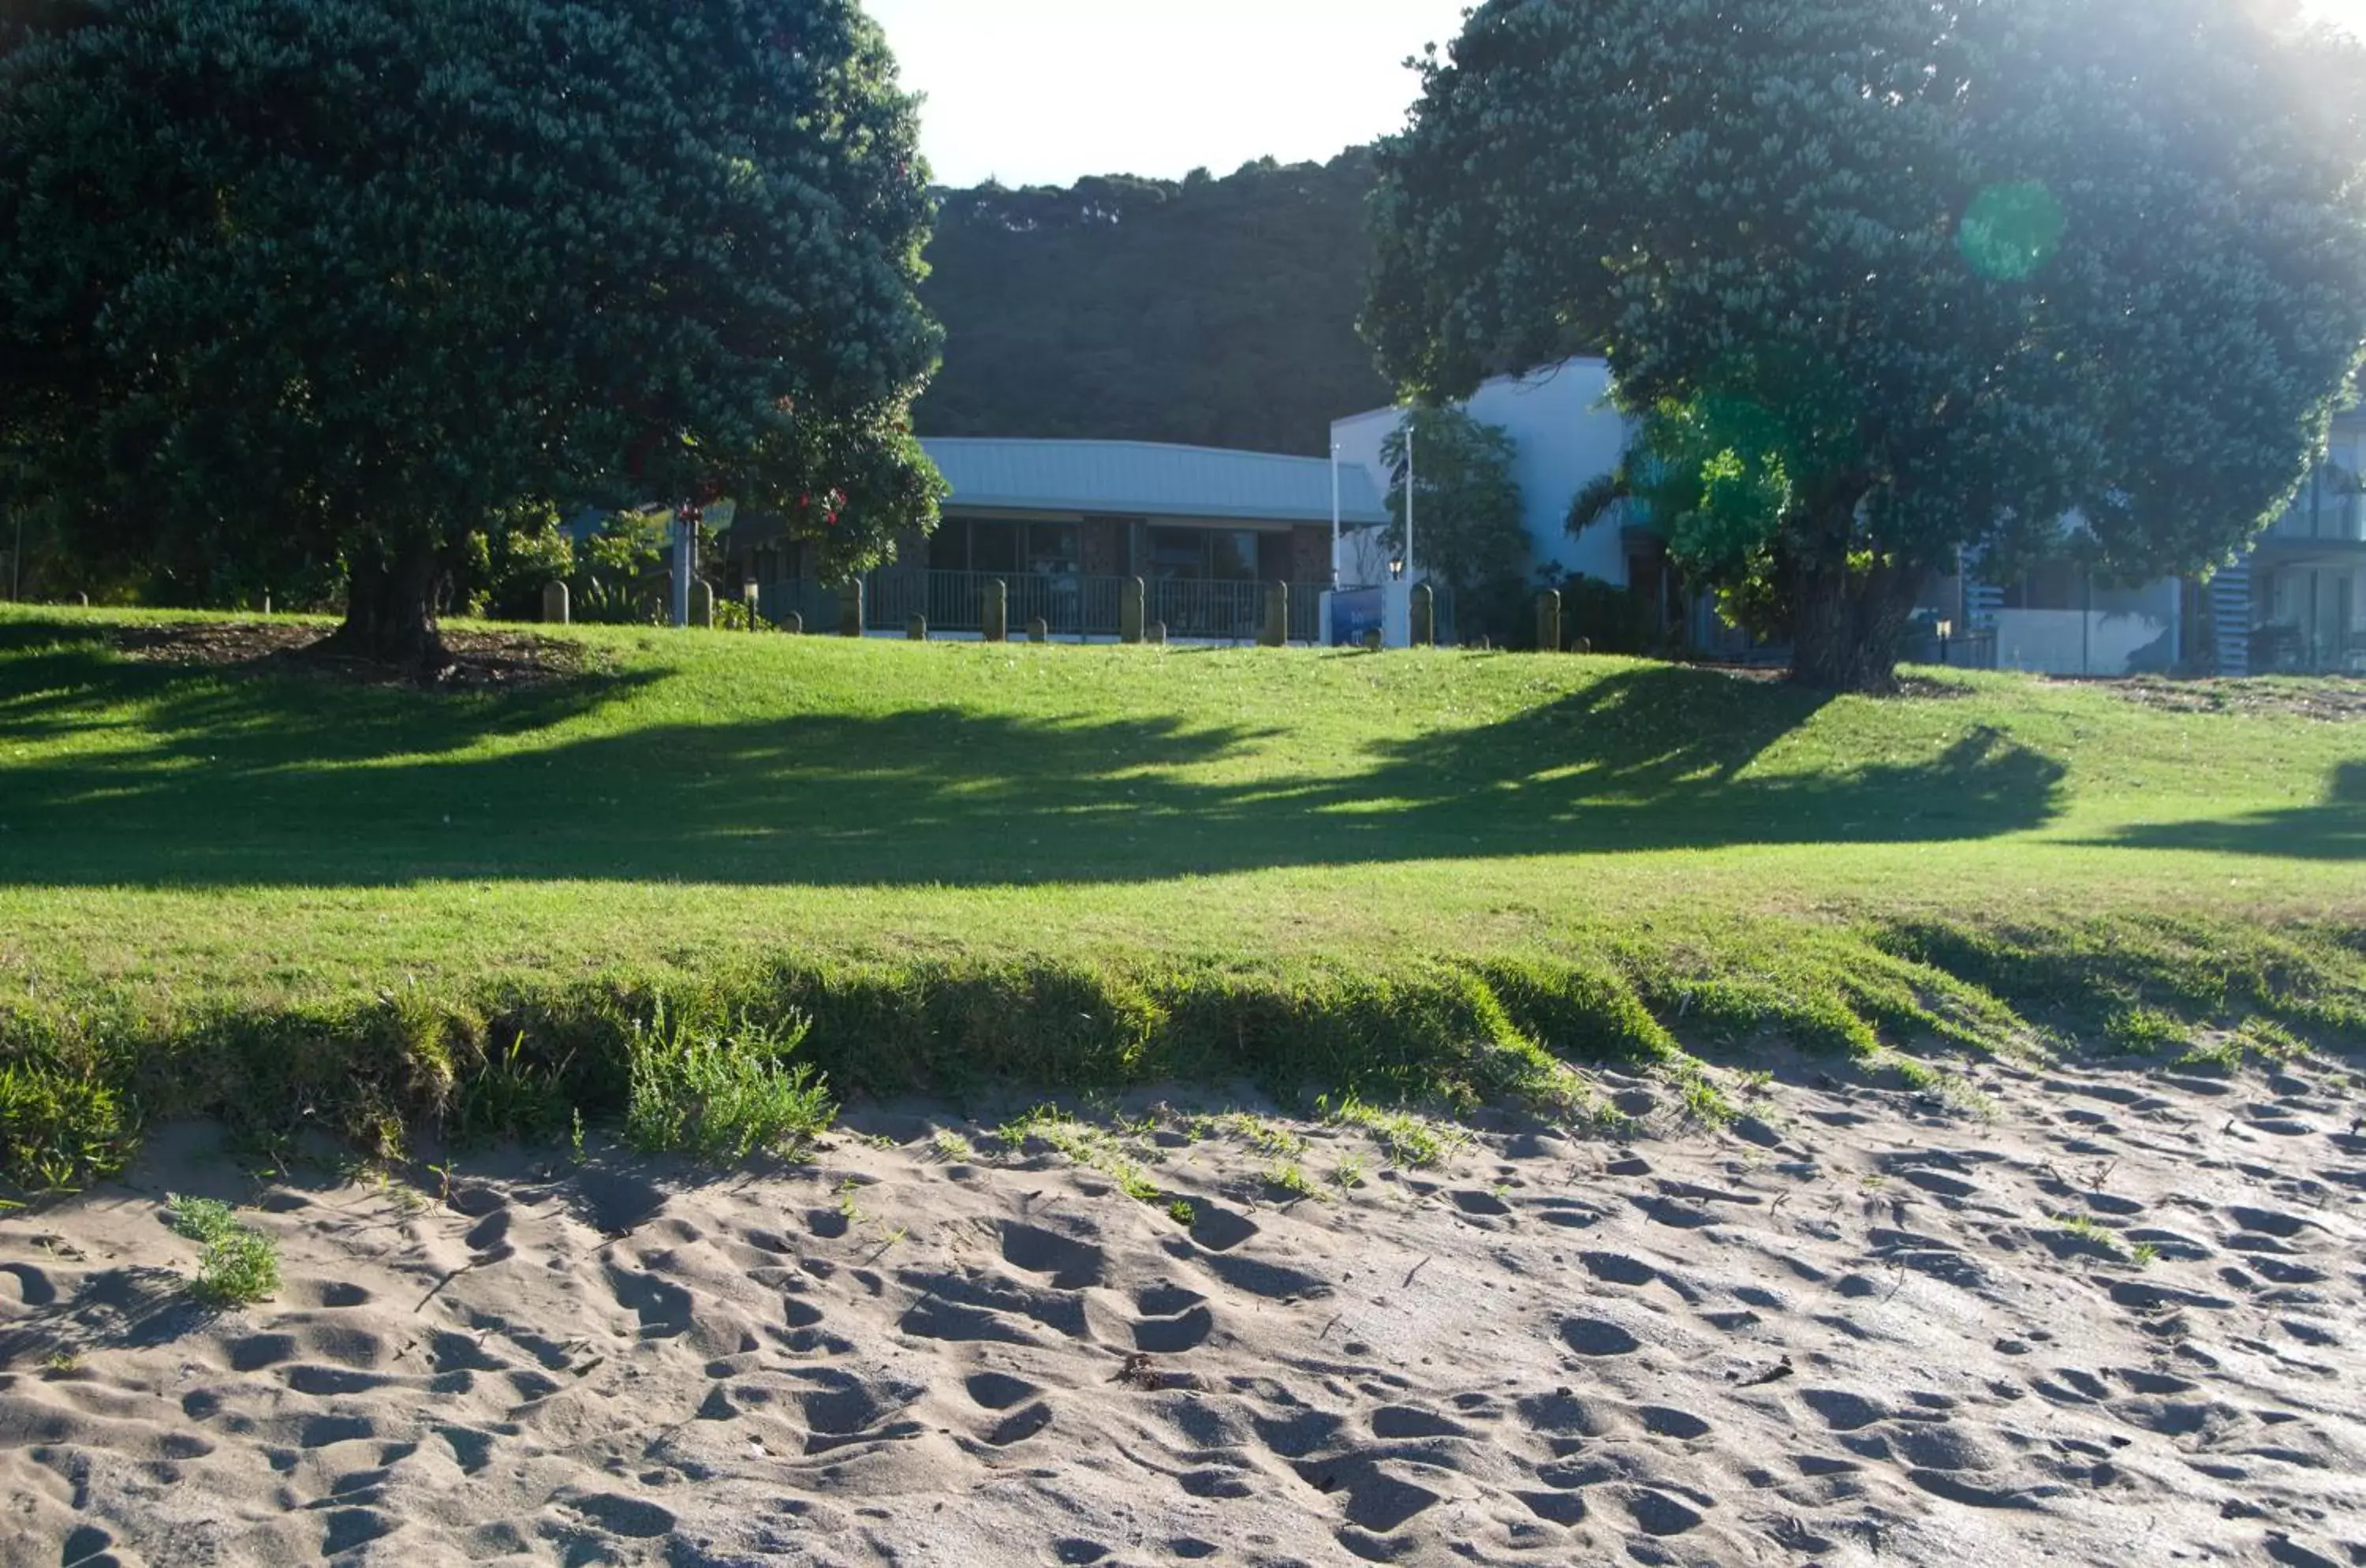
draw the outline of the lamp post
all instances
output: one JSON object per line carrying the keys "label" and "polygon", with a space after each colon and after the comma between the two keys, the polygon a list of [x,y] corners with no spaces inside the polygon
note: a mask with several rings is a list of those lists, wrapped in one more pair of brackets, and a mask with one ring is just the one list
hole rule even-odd
{"label": "lamp post", "polygon": [[1414,445],[1414,434],[1412,413],[1408,412],[1404,432],[1406,473],[1405,525],[1402,569],[1398,574],[1410,579],[1414,570],[1414,546],[1416,480]]}
{"label": "lamp post", "polygon": [[1340,560],[1342,536],[1342,512],[1339,462],[1339,447],[1335,440],[1331,446],[1331,486],[1332,497],[1331,564],[1330,587],[1335,593],[1339,590],[1341,578]]}

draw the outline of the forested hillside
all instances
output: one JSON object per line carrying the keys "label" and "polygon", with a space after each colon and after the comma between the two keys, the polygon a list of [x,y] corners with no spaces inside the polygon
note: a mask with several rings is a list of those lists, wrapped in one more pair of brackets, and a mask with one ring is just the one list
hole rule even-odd
{"label": "forested hillside", "polygon": [[1151,439],[1323,455],[1332,418],[1388,402],[1389,391],[1353,327],[1368,265],[1362,204],[1375,179],[1369,151],[1355,148],[1326,165],[1255,163],[1221,180],[1198,172],[1182,182],[1088,177],[1070,188],[1008,189],[994,185],[944,194],[923,298],[948,329],[944,369],[915,412],[921,434]]}

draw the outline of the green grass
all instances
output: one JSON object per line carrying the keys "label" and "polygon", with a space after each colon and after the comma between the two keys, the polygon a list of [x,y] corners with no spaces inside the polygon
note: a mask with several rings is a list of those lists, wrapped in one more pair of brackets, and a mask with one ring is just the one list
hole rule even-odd
{"label": "green grass", "polygon": [[619,1120],[632,1104],[634,1051],[660,1013],[809,1030],[798,1055],[839,1092],[955,1091],[1002,1079],[1077,1090],[1179,1077],[1352,1093],[1380,1107],[1512,1098],[1572,1113],[1584,1100],[1562,1064],[1609,1062],[1663,1074],[1699,1120],[1732,1114],[1701,1060],[1778,1036],[1899,1083],[1964,1055],[2112,1036],[2159,1065],[2209,1030],[2324,1048],[2366,1035],[2366,728],[2265,712],[2166,712],[2104,688],[1933,671],[1919,697],[1830,699],[1718,674],[1615,659],[912,644],[581,628],[586,673],[541,688],[436,696],[141,662],[115,645],[159,616],[0,610],[0,1180],[64,1188],[114,1165],[143,1118],[210,1110],[255,1125],[329,1124],[385,1153],[422,1126],[478,1137],[563,1135],[576,1112]]}

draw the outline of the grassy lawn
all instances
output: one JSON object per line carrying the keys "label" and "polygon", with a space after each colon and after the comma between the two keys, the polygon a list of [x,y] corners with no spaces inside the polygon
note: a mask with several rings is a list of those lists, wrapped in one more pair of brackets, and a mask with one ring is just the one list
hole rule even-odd
{"label": "grassy lawn", "polygon": [[[665,996],[703,1015],[809,1018],[809,1050],[842,1086],[946,1088],[978,1075],[1110,1083],[1174,1070],[1335,1080],[1396,1093],[1531,1087],[1554,1056],[1683,1055],[1770,1028],[1902,1068],[1955,1049],[2027,1047],[2049,1026],[2112,1028],[2135,1043],[2259,1024],[2338,1046],[2366,1025],[2366,706],[2348,689],[2258,682],[2198,712],[2104,688],[1932,671],[1905,700],[1827,699],[1718,673],[1601,658],[959,646],[580,628],[583,674],[512,692],[434,695],[127,659],[116,645],[137,615],[0,610],[0,1053],[22,1085],[101,1085],[144,1109],[332,1110],[348,1129],[434,1119],[501,1059],[557,1098],[603,1104],[610,1044]],[[2320,699],[2350,703],[2347,723],[2294,711]]]}

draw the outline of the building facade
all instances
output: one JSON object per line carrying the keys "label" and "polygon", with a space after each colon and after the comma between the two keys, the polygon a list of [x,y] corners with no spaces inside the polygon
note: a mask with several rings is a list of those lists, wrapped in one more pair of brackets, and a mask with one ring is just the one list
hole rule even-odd
{"label": "building facade", "polygon": [[[2366,672],[2366,410],[2354,410],[2336,420],[2329,454],[2287,512],[2241,556],[2205,581],[2167,579],[2130,588],[2100,581],[2065,560],[2009,581],[1984,581],[1976,564],[1927,583],[1918,615],[1926,627],[1952,626],[1951,659],[2063,676],[2122,676],[2139,673]],[[1742,657],[1752,651],[1685,588],[1655,534],[1612,517],[1572,538],[1564,524],[1579,491],[1617,467],[1631,437],[1629,423],[1610,405],[1608,367],[1599,359],[1576,359],[1535,374],[1487,381],[1466,404],[1469,413],[1512,436],[1534,564],[1540,571],[1589,576],[1647,599],[1662,624],[1703,652]],[[1380,449],[1404,415],[1387,408],[1335,421],[1332,442],[1343,467],[1360,471],[1378,494],[1388,493]],[[1351,536],[1343,549],[1342,579],[1369,581],[1380,565],[1376,535]],[[1417,577],[1420,550],[1416,514],[1413,568]]]}
{"label": "building facade", "polygon": [[[930,438],[922,444],[950,486],[936,532],[903,540],[894,562],[865,578],[867,621],[882,630],[900,631],[913,615],[925,617],[932,633],[974,634],[982,629],[987,584],[1003,583],[1013,632],[1040,618],[1053,637],[1091,640],[1118,637],[1123,585],[1134,578],[1145,582],[1147,616],[1177,640],[1250,641],[1257,637],[1268,584],[1287,583],[1293,638],[1311,641],[1319,634],[1320,597],[1333,586],[1334,470],[1323,459],[1141,442]],[[756,527],[737,532],[731,548],[767,614],[836,623],[839,589],[822,581],[816,547]],[[1359,470],[1340,472],[1335,515],[1345,529],[1368,530],[1386,521],[1368,478]]]}

